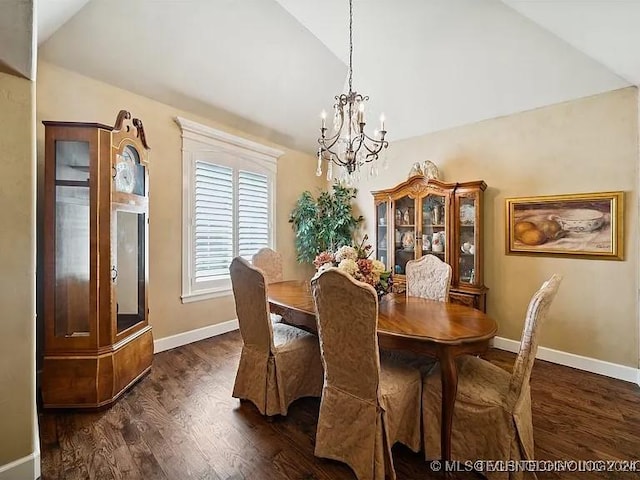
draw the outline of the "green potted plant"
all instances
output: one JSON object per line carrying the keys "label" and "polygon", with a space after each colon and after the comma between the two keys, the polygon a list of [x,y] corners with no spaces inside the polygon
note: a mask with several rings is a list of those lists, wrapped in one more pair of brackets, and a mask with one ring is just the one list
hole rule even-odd
{"label": "green potted plant", "polygon": [[343,186],[339,183],[334,183],[332,191],[322,192],[316,200],[308,190],[302,193],[291,213],[289,220],[296,234],[296,241],[297,261],[311,263],[320,252],[327,251],[334,251],[338,248],[345,245],[351,245],[353,234],[364,217],[354,217],[352,202],[357,193],[356,189]]}

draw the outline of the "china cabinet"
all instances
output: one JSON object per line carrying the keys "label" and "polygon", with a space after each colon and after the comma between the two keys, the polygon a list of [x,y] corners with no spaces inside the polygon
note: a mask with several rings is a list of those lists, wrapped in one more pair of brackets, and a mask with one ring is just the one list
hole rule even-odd
{"label": "china cabinet", "polygon": [[100,407],[110,405],[130,386],[150,369],[153,355],[152,327],[148,324],[148,150],[142,122],[121,110],[114,126],[91,123],[45,121],[45,155],[43,209],[44,215],[44,353],[42,379],[42,397],[44,407]]}
{"label": "china cabinet", "polygon": [[447,183],[417,175],[392,188],[373,192],[375,208],[375,230],[377,258],[393,272],[394,286],[399,291],[403,291],[406,283],[405,270],[407,262],[427,254],[435,255],[452,266],[453,273],[450,297],[452,302],[464,304],[485,311],[487,290],[483,282],[483,195],[486,185],[483,181]]}

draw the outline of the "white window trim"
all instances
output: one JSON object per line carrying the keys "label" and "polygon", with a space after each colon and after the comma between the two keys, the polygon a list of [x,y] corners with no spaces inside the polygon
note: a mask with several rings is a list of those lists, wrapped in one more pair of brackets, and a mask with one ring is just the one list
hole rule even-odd
{"label": "white window trim", "polygon": [[[192,286],[193,257],[192,244],[192,185],[196,159],[234,168],[237,176],[237,169],[243,169],[268,175],[270,187],[270,247],[274,248],[276,235],[275,226],[277,160],[284,152],[198,123],[181,117],[176,117],[175,120],[182,130],[182,178],[183,182],[182,217],[182,303],[188,303],[231,295],[232,291],[230,279],[222,284],[213,288],[194,290]],[[233,214],[236,219],[238,214],[237,209]],[[233,228],[237,228],[236,221]]]}

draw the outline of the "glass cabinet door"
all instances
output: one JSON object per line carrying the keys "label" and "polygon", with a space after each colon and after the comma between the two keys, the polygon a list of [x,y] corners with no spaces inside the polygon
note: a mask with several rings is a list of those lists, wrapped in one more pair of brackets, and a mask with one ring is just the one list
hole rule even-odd
{"label": "glass cabinet door", "polygon": [[415,200],[406,196],[398,199],[394,202],[393,232],[394,238],[393,249],[394,247],[394,273],[404,275],[406,268],[406,263],[415,257],[416,232],[415,211]]}
{"label": "glass cabinet door", "polygon": [[444,261],[448,258],[446,234],[447,236],[446,225],[447,223],[446,196],[431,193],[420,199],[422,219],[421,244],[422,251],[421,255],[432,254],[437,256]]}
{"label": "glass cabinet door", "polygon": [[376,245],[377,259],[383,263],[384,263],[386,268],[389,268],[388,242],[387,233],[387,221],[388,223],[387,213],[388,207],[386,202],[376,205],[376,239],[375,237]]}
{"label": "glass cabinet door", "polygon": [[145,277],[146,269],[145,260],[146,214],[122,210],[116,210],[114,230],[116,244],[112,274],[116,311],[117,334],[145,320],[146,300],[145,293]]}
{"label": "glass cabinet door", "polygon": [[477,260],[479,252],[476,252],[476,246],[478,242],[478,229],[477,224],[478,212],[477,197],[474,195],[460,195],[456,203],[458,208],[456,218],[458,223],[456,245],[459,260],[458,269],[458,282],[461,284],[475,284],[478,267]]}
{"label": "glass cabinet door", "polygon": [[90,144],[85,141],[63,141],[57,140],[55,145],[55,298],[54,333],[56,337],[86,337],[90,335],[90,181]]}

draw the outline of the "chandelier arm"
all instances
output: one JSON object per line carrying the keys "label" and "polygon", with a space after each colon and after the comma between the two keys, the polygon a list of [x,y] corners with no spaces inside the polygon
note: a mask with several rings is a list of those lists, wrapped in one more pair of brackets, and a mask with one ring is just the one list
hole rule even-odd
{"label": "chandelier arm", "polygon": [[[328,139],[319,139],[318,141],[320,145],[324,148],[324,150],[334,155],[338,154],[331,149],[336,145],[336,144],[340,138],[339,133]],[[328,145],[327,145],[325,140],[329,140],[330,144]]]}
{"label": "chandelier arm", "polygon": [[319,139],[318,140],[319,143],[327,148],[332,148],[337,142],[340,138],[340,132],[338,131],[334,136],[330,137],[323,137]]}
{"label": "chandelier arm", "polygon": [[[351,143],[351,147],[353,151],[354,155],[354,159],[358,152],[359,152],[363,145],[367,148],[365,143],[364,145],[364,141],[363,136],[362,134],[358,134],[355,138],[352,139]],[[353,147],[357,144],[357,148]]]}
{"label": "chandelier arm", "polygon": [[364,156],[365,160],[365,162],[368,162],[378,158],[378,152],[379,154],[380,150],[375,150],[375,151],[365,147],[369,153],[368,153]]}
{"label": "chandelier arm", "polygon": [[343,166],[347,166],[349,162],[345,161],[340,158],[338,154],[329,147],[324,146],[324,144],[320,143],[321,147],[321,154],[326,152],[330,154],[329,158],[324,158],[329,162],[333,161],[336,165]]}
{"label": "chandelier arm", "polygon": [[330,154],[328,158],[324,157],[326,160],[331,161],[338,165],[343,166],[347,165],[348,162],[343,161],[335,151],[334,151],[330,148],[323,145],[321,147],[321,154],[326,153]]}
{"label": "chandelier arm", "polygon": [[367,135],[363,132],[364,137],[368,140],[375,143],[379,143],[383,142],[387,144],[387,146],[389,142],[385,140],[384,136],[385,138],[386,131],[383,131],[379,133],[381,133],[381,137],[379,138],[374,138]]}
{"label": "chandelier arm", "polygon": [[388,142],[386,141],[376,141],[378,142],[374,142],[379,146],[372,148],[374,149],[370,148],[369,147],[366,143],[367,142],[363,142],[365,148],[369,153],[367,157],[371,155],[377,155],[383,148],[387,148],[388,146]]}
{"label": "chandelier arm", "polygon": [[[321,129],[322,135],[318,142],[321,146],[334,155],[337,154],[331,150],[336,144],[340,138],[340,134],[344,125],[344,114],[342,108],[343,95],[335,97],[338,102],[336,105],[340,112],[340,124],[336,131],[335,135],[329,137],[325,137],[324,132],[327,128]],[[327,142],[330,144],[327,147]]]}

